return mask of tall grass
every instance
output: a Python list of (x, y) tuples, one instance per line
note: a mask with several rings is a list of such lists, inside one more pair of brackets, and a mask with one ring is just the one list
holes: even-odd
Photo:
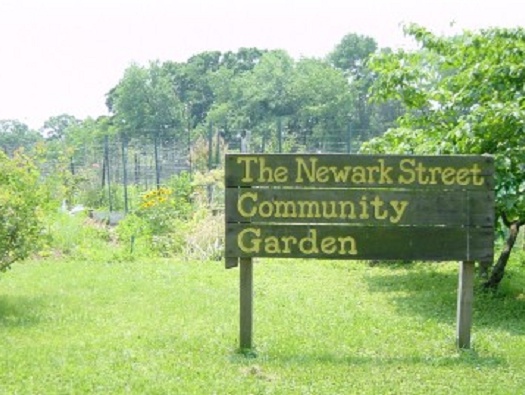
[(49, 259), (20, 264), (2, 278), (0, 284), (0, 332), (3, 340), (0, 355), (0, 393), (11, 394), (365, 394), (468, 394), (472, 393), (519, 394), (525, 387), (525, 276), (519, 265), (510, 266), (509, 277), (498, 294), (476, 295), (472, 351), (460, 351), (455, 348), (455, 324), (457, 264), (383, 264), (372, 266), (362, 262), (333, 262), (282, 260), (257, 261), (255, 265), (254, 334), (257, 358), (247, 358), (238, 354), (238, 269), (225, 270), (221, 262), (185, 261), (170, 259), (107, 263), (103, 261), (53, 260)]

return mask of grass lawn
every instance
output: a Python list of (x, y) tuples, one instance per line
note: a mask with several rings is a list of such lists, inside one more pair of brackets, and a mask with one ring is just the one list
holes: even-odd
[(109, 264), (51, 260), (17, 264), (0, 278), (0, 394), (388, 394), (525, 394), (525, 273), (511, 270), (499, 295), (476, 295), (471, 351), (458, 352), (455, 347), (457, 264), (369, 265), (361, 262), (285, 261), (257, 261), (254, 270), (254, 341), (257, 347), (257, 358), (248, 358), (237, 354), (239, 269), (225, 270), (221, 262), (142, 261)]

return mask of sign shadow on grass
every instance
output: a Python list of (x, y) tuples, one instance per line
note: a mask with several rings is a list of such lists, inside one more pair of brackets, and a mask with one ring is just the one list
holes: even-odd
[[(427, 263), (428, 267), (418, 264), (407, 263), (403, 265), (394, 264), (391, 270), (382, 274), (376, 274), (366, 277), (370, 292), (392, 293), (390, 299), (400, 314), (415, 315), (452, 325), (455, 323), (457, 298), (458, 274), (453, 272), (441, 272), (434, 269), (431, 265), (440, 265)], [(473, 325), (477, 327), (487, 327), (506, 331), (513, 335), (521, 335), (525, 334), (523, 323), (525, 319), (525, 300), (505, 295), (494, 295), (476, 287), (474, 295), (474, 310)]]

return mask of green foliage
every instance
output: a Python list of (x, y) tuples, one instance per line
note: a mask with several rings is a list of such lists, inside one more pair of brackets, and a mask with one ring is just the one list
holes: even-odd
[[(183, 63), (176, 62), (152, 63), (145, 67), (133, 65), (128, 68), (118, 85), (109, 92), (107, 104), (112, 116), (113, 129), (130, 137), (184, 142), (190, 133), (194, 137), (201, 137), (206, 133), (208, 124), (212, 123), (221, 129), (226, 141), (237, 139), (240, 132), (249, 130), (255, 146), (276, 151), (279, 144), (276, 124), (280, 122), (283, 139), (294, 144), (291, 150), (300, 147), (329, 151), (344, 150), (350, 126), (355, 142), (381, 133), (400, 111), (391, 105), (376, 106), (367, 104), (367, 91), (373, 76), (365, 62), (378, 46), (372, 38), (349, 33), (326, 59), (302, 58), (296, 61), (284, 50), (265, 51), (254, 48), (242, 48), (237, 52), (206, 51), (193, 56)], [(342, 146), (330, 146), (330, 141)]]
[(147, 68), (135, 64), (130, 66), (125, 72), (123, 77), (119, 83), (109, 94), (110, 109), (114, 112), (113, 126), (129, 137), (143, 138), (150, 141), (167, 139), (177, 137), (177, 129), (182, 123), (182, 108), (180, 99), (174, 90), (169, 76), (164, 67), (157, 63), (153, 62)]
[(5, 120), (0, 120), (0, 149), (9, 154), (13, 154), (18, 149), (23, 148), (26, 152), (31, 150), (35, 145), (43, 139), (39, 133), (30, 129), (27, 125), (17, 120), (7, 119)]
[[(349, 119), (348, 108), (352, 105), (353, 99), (347, 79), (342, 71), (331, 67), (329, 63), (322, 60), (308, 58), (295, 61), (285, 52), (276, 50), (264, 53), (259, 61), (250, 71), (237, 75), (229, 69), (221, 68), (211, 76), (212, 86), (217, 95), (207, 119), (219, 125), (227, 123), (229, 127), (237, 131), (247, 129), (251, 131), (251, 140), (254, 146), (263, 147), (270, 151), (277, 151), (279, 128), (282, 134), (282, 140), (296, 147), (301, 144), (311, 143), (315, 141), (321, 145), (327, 140), (334, 139), (345, 140)], [(227, 140), (234, 136), (226, 135)]]
[(141, 203), (137, 211), (136, 210), (137, 215), (143, 218), (149, 223), (153, 233), (157, 235), (167, 234), (171, 229), (172, 223), (174, 219), (182, 217), (188, 202), (183, 202), (182, 207), (180, 204), (181, 202), (171, 188), (161, 187), (160, 188), (149, 191), (142, 195), (141, 199)]
[(43, 174), (45, 180), (43, 186), (48, 194), (53, 199), (48, 203), (55, 204), (55, 209), (61, 202), (65, 201), (71, 204), (76, 203), (76, 196), (82, 191), (86, 181), (88, 180), (91, 170), (84, 169), (73, 174), (71, 170), (71, 161), (75, 150), (75, 146), (67, 145), (64, 141), (54, 140), (50, 140), (38, 144), (35, 148), (34, 158), (35, 162)]
[[(117, 233), (120, 242), (129, 247), (128, 251), (132, 253), (138, 249), (141, 255), (149, 251), (153, 254), (159, 254), (163, 256), (171, 256), (181, 251), (184, 243), (184, 232), (187, 220), (191, 217), (193, 206), (191, 201), (192, 189), (189, 175), (184, 172), (170, 180), (166, 186), (142, 193), (137, 209), (117, 225)], [(145, 243), (150, 247), (144, 247)]]
[(355, 71), (361, 67), (367, 58), (377, 50), (377, 43), (373, 38), (352, 33), (345, 35), (341, 41), (328, 56), (329, 62), (335, 67), (344, 70), (351, 71)]
[(132, 213), (125, 216), (118, 224), (115, 230), (118, 242), (122, 249), (123, 253), (127, 260), (130, 260), (142, 257), (154, 256), (155, 252), (152, 246), (153, 235), (148, 220), (133, 213)]
[(11, 159), (0, 150), (0, 271), (5, 271), (12, 263), (25, 259), (39, 247), (43, 225), (44, 208), (47, 197), (39, 184), (40, 175), (32, 161), (27, 156), (17, 151)]
[(38, 254), (43, 257), (51, 256), (60, 257), (67, 257), (74, 260), (90, 262), (100, 261), (104, 262), (118, 260), (120, 256), (120, 250), (114, 241), (115, 237), (112, 232), (112, 230), (103, 224), (92, 220), (84, 213), (78, 213), (74, 215), (63, 212), (57, 212), (46, 217), (46, 243)]
[(523, 166), (525, 162), (525, 98), (523, 88), (525, 81), (525, 28), (507, 29), (494, 28), (475, 32), (468, 32), (452, 37), (439, 37), (419, 26), (411, 25), (405, 30), (421, 44), (421, 50), (413, 52), (382, 53), (373, 58), (370, 66), (379, 75), (372, 89), (377, 100), (394, 99), (401, 100), (410, 111), (400, 120), (401, 128), (389, 132), (364, 148), (365, 152), (377, 151), (440, 154), (490, 154), (495, 156), (497, 209), (511, 221), (525, 218), (525, 172)]
[(43, 132), (46, 137), (51, 140), (62, 140), (66, 137), (68, 129), (77, 125), (81, 122), (74, 117), (68, 114), (63, 114), (58, 116), (53, 116), (48, 119), (44, 122), (43, 128)]

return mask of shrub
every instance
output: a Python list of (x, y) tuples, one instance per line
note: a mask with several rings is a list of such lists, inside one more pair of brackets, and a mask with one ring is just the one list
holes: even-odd
[(7, 157), (4, 153), (0, 151), (0, 271), (5, 271), (12, 263), (26, 258), (38, 248), (42, 239), (43, 223), (43, 209), (47, 199), (43, 190), (39, 184), (39, 173), (31, 160), (21, 152), (16, 152), (12, 158)]
[(142, 194), (137, 209), (126, 217), (117, 227), (117, 233), (120, 244), (126, 246), (128, 253), (149, 253), (157, 255), (168, 256), (181, 252), (184, 241), (183, 235), (186, 228), (186, 223), (190, 218), (193, 207), (191, 200), (192, 188), (189, 175), (185, 172), (169, 180), (166, 186), (151, 190)]

